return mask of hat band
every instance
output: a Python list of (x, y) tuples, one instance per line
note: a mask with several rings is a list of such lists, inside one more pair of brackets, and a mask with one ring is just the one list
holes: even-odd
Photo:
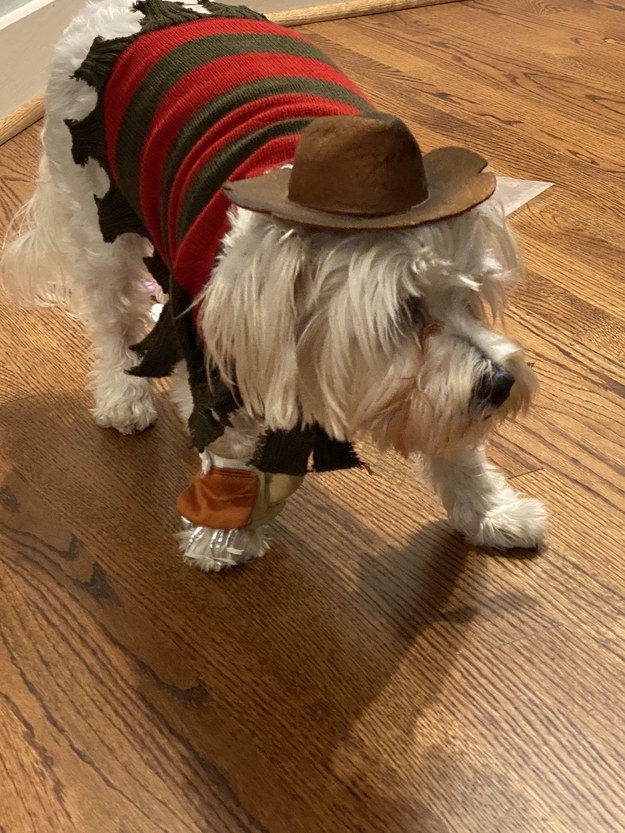
[(288, 188), (287, 198), (289, 202), (308, 210), (319, 211), (327, 214), (343, 216), (368, 217), (384, 217), (405, 212), (418, 207), (427, 202), (429, 198), (428, 186), (423, 182), (424, 198), (415, 200), (397, 200), (381, 209), (379, 205), (379, 197), (374, 200), (377, 204), (370, 207), (363, 207), (362, 203), (374, 203), (371, 199), (364, 198), (359, 205), (341, 205), (331, 199), (313, 200), (304, 196), (293, 196), (291, 187)]

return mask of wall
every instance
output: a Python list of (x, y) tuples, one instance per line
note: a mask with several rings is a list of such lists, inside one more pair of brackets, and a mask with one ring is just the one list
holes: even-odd
[(0, 121), (26, 102), (43, 93), (53, 46), (74, 12), (83, 4), (83, 0), (5, 0), (0, 5)]

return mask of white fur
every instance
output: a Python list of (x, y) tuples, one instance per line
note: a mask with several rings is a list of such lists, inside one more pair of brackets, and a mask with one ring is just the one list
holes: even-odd
[[(239, 385), (244, 407), (212, 450), (221, 456), (249, 459), (262, 429), (289, 429), (302, 419), (318, 423), (339, 440), (370, 436), (383, 449), (391, 448), (404, 455), (424, 455), (427, 472), (449, 514), (450, 522), (475, 544), (498, 547), (537, 546), (544, 537), (547, 516), (540, 502), (519, 496), (487, 460), (482, 445), (495, 425), (529, 406), (536, 384), (519, 346), (491, 329), (491, 319), (502, 320), (507, 288), (523, 275), (523, 265), (499, 204), (493, 199), (460, 216), (406, 231), (349, 233), (294, 228), (242, 209), (232, 210), (231, 227), (212, 277), (199, 301), (199, 320), (208, 360)], [(80, 313), (93, 340), (95, 411), (97, 424), (127, 433), (146, 428), (156, 419), (150, 382), (125, 373), (137, 359), (128, 346), (138, 340), (150, 323), (150, 302), (142, 260), (150, 250), (144, 240), (129, 233), (108, 244), (101, 239), (93, 196), (106, 192), (109, 178), (94, 161), (82, 168), (73, 163), (66, 119), (83, 119), (95, 105), (95, 90), (70, 76), (83, 61), (95, 36), (120, 37), (138, 31), (140, 16), (131, 12), (127, 0), (92, 3), (69, 25), (55, 52), (47, 94), (42, 158), (34, 196), (17, 217), (2, 259), (3, 286), (21, 303), (58, 303)], [(235, 545), (218, 531), (203, 535), (183, 532), (188, 560), (212, 570), (265, 552), (262, 531)], [(506, 367), (517, 380), (503, 406), (488, 412), (471, 400), (477, 382), (496, 365)], [(173, 394), (183, 413), (191, 409), (182, 368), (174, 374)]]
[(424, 473), (440, 496), (453, 528), (464, 534), (469, 542), (478, 546), (505, 549), (514, 547), (531, 548), (538, 546), (546, 534), (548, 516), (543, 504), (535, 499), (525, 497), (511, 488), (500, 471), (488, 461), (484, 447), (464, 449), (452, 459), (428, 458), (423, 459)]
[[(404, 454), (441, 452), (484, 433), (482, 423), (473, 423), (465, 411), (478, 370), (484, 368), (484, 357), (514, 367), (517, 380), (515, 395), (497, 416), (499, 420), (527, 406), (534, 387), (533, 376), (522, 360), (520, 347), (490, 330), (481, 314), (484, 305), (499, 317), (503, 312), (505, 287), (522, 276), (523, 266), (499, 204), (493, 199), (459, 217), (405, 231), (346, 233), (284, 228), (269, 217), (238, 209), (232, 211), (232, 230), (225, 241), (223, 255), (201, 299), (200, 319), (208, 353), (225, 378), (236, 378), (245, 408), (272, 429), (293, 428), (301, 414), (306, 422), (317, 422), (336, 438), (347, 439), (361, 433), (371, 433), (382, 447), (392, 447)], [(409, 318), (409, 303), (418, 304), (423, 320), (415, 323)]]

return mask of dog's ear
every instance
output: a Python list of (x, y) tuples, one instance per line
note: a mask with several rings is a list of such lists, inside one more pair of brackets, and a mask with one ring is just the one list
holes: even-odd
[(246, 411), (264, 420), (267, 427), (273, 430), (291, 430), (301, 417), (297, 393), (298, 383), (297, 337), (299, 323), (298, 288), (307, 252), (300, 235), (274, 223), (270, 217), (241, 210), (232, 216), (232, 229), (224, 253), (203, 293), (198, 321), (204, 343), (205, 353), (218, 369), (222, 377), (230, 382), (235, 379)]

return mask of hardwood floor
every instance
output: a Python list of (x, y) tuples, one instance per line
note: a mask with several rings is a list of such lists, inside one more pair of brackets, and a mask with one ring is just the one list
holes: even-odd
[[(5, 833), (521, 833), (616, 833), (625, 829), (625, 535), (625, 302), (623, 222), (625, 215), (625, 3), (614, 0), (469, 0), (460, 3), (309, 26), (303, 30), (335, 57), (379, 107), (405, 117), (425, 147), (462, 142), (484, 153), (499, 174), (554, 181), (555, 186), (513, 216), (529, 265), (529, 282), (514, 293), (508, 327), (534, 360), (543, 389), (532, 415), (496, 438), (492, 454), (521, 489), (545, 499), (553, 515), (548, 548), (535, 558), (496, 557), (467, 547), (447, 527), (436, 499), (415, 483), (408, 464), (367, 454), (375, 473), (311, 477), (275, 523), (275, 543), (264, 560), (219, 576), (186, 569), (177, 556), (175, 499), (196, 465), (170, 404), (162, 397), (158, 426), (138, 437), (122, 437), (97, 429), (90, 419), (85, 340), (77, 323), (52, 310), (29, 312), (0, 304), (0, 587), (0, 832)], [(34, 126), (0, 149), (0, 226), (31, 191), (39, 130)]]

